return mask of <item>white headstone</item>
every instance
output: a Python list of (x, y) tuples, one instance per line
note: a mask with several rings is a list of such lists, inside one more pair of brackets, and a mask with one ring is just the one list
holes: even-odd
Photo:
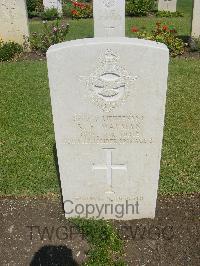
[(158, 5), (158, 9), (159, 11), (163, 11), (176, 12), (177, 0), (159, 0)]
[(97, 37), (124, 37), (125, 35), (125, 0), (94, 0), (93, 2), (94, 24), (94, 36)]
[(194, 0), (193, 16), (192, 27), (192, 36), (196, 38), (199, 38), (200, 36), (200, 0)]
[(47, 10), (47, 9), (56, 8), (61, 15), (62, 11), (62, 0), (43, 0), (44, 9)]
[(58, 158), (65, 212), (67, 218), (76, 216), (112, 219), (124, 219), (153, 218), (155, 214), (163, 132), (167, 83), (169, 52), (165, 45), (154, 42), (129, 38), (94, 38), (67, 42), (53, 46), (47, 51), (48, 69)]
[(26, 7), (25, 0), (1, 0), (0, 3), (0, 38), (2, 38), (4, 42), (5, 41), (14, 41), (20, 44), (24, 44), (24, 36), (27, 37), (29, 36), (27, 13)]

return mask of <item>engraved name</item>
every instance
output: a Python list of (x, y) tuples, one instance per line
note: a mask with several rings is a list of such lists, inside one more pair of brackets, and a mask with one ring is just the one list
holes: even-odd
[(77, 137), (65, 139), (65, 144), (123, 144), (132, 143), (151, 144), (153, 141), (152, 137), (143, 136), (144, 126), (144, 118), (142, 115), (134, 114), (129, 114), (127, 115), (105, 115), (101, 116), (79, 115), (74, 115), (72, 123), (75, 128), (79, 133)]

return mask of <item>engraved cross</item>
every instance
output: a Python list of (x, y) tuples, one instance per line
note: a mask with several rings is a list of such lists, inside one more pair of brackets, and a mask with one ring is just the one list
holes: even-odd
[(112, 188), (112, 170), (123, 170), (127, 171), (127, 165), (119, 164), (112, 164), (112, 150), (114, 150), (114, 148), (104, 148), (104, 149), (106, 152), (106, 165), (93, 165), (93, 170), (106, 170), (107, 174), (106, 176), (107, 182), (108, 185), (110, 190), (106, 192), (109, 193), (113, 193)]

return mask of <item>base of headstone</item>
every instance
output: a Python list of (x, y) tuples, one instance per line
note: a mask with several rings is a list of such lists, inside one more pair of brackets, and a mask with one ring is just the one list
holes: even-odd
[(25, 0), (1, 0), (0, 3), (0, 37), (4, 42), (9, 41), (13, 41), (22, 45), (24, 44), (25, 38), (28, 38), (29, 36), (28, 22), (26, 6)]
[(62, 0), (43, 0), (44, 11), (45, 10), (51, 9), (53, 8), (57, 9), (58, 12), (61, 16), (62, 12)]
[(192, 37), (196, 38), (200, 38), (200, 0), (194, 0), (193, 16), (192, 27)]
[(158, 3), (158, 11), (165, 11), (172, 12), (176, 12), (177, 2), (177, 0), (159, 0)]

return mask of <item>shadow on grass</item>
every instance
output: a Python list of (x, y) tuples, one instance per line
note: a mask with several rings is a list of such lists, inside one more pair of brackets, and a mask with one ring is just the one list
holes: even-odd
[(61, 180), (60, 177), (59, 167), (57, 153), (56, 144), (54, 144), (53, 147), (53, 152), (54, 160), (56, 171), (58, 181), (59, 185), (59, 188), (61, 197), (62, 207), (64, 211), (63, 197), (62, 194)]
[(34, 255), (30, 264), (30, 266), (57, 266), (78, 266), (77, 262), (73, 259), (72, 250), (63, 245), (58, 246), (48, 245), (49, 246), (44, 246), (37, 251)]
[(56, 144), (54, 144), (53, 147), (53, 152), (54, 160), (56, 171), (57, 177), (59, 181), (60, 186), (61, 188), (60, 178), (59, 167), (57, 153)]
[(183, 41), (184, 43), (188, 43), (189, 42), (191, 37), (186, 35), (178, 35), (177, 37)]

